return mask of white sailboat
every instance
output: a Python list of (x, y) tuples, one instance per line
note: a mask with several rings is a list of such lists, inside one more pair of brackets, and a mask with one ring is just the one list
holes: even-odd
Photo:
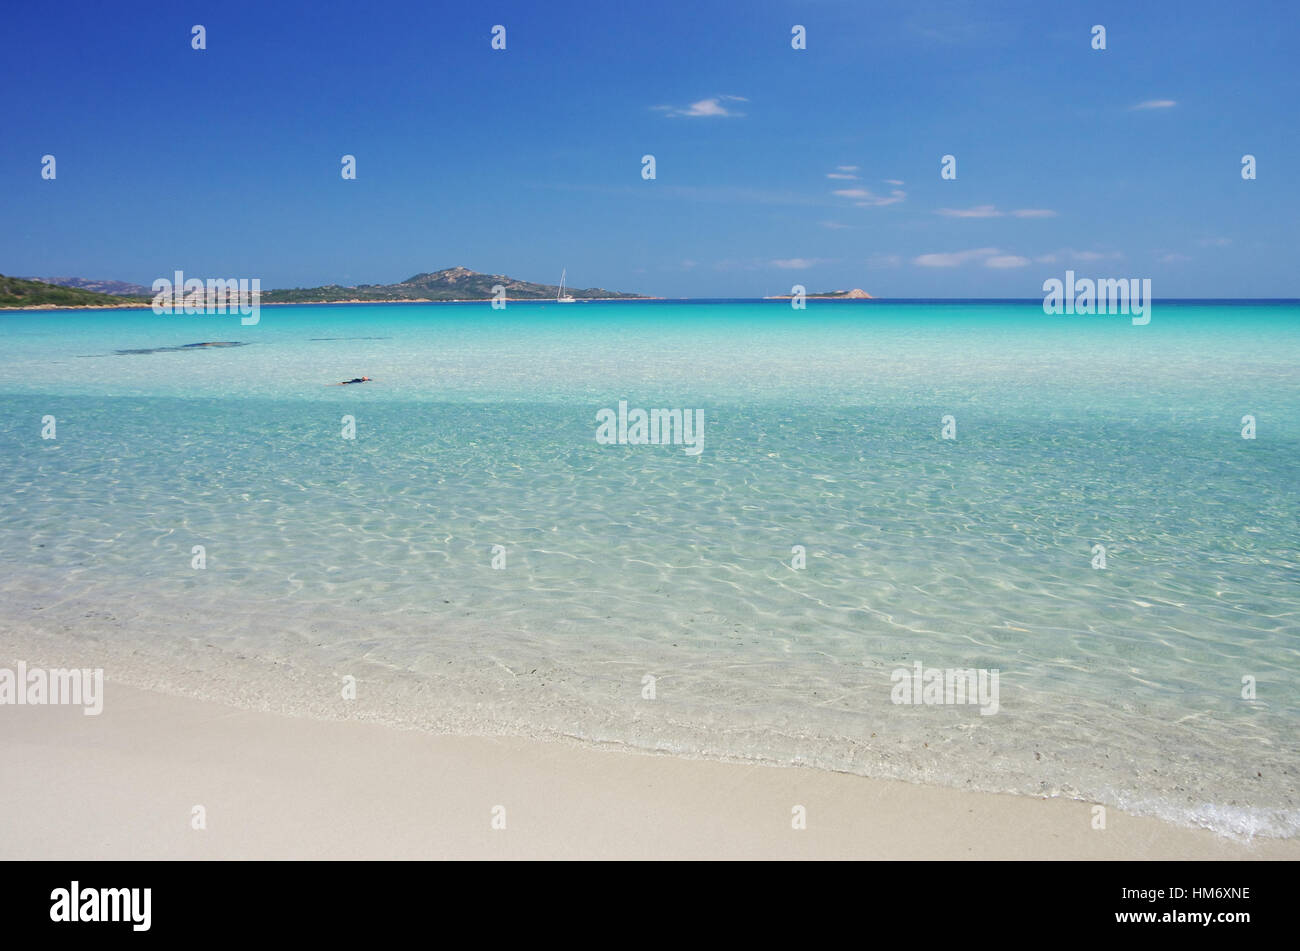
[(567, 273), (567, 269), (562, 269), (562, 276), (556, 299), (557, 303), (570, 303), (576, 301), (573, 296), (565, 294), (565, 278)]

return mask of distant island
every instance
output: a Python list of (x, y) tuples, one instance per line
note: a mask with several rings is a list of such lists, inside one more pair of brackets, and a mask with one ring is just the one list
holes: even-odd
[[(558, 295), (559, 285), (537, 284), (500, 275), (481, 274), (464, 267), (453, 267), (434, 272), (420, 273), (396, 284), (327, 285), (323, 287), (263, 290), (260, 296), (261, 304), (396, 302), (483, 301), (495, 299), (494, 286), (502, 286), (506, 300), (554, 300)], [(152, 289), (140, 285), (111, 280), (93, 280), (77, 277), (19, 278), (0, 276), (0, 307), (27, 308), (148, 307), (152, 301)], [(651, 299), (641, 295), (596, 288), (581, 289), (565, 287), (565, 293), (576, 299), (591, 300)]]
[[(434, 272), (417, 274), (397, 284), (344, 286), (334, 285), (303, 289), (262, 291), (261, 303), (319, 303), (375, 301), (472, 301), (493, 299), (495, 286), (502, 286), (506, 300), (554, 300), (558, 296), (559, 286), (522, 281), (503, 275), (486, 275), (458, 266)], [(636, 294), (611, 291), (601, 288), (578, 289), (565, 287), (566, 293), (577, 299), (598, 300), (629, 299), (649, 299)]]
[[(804, 294), (805, 299), (875, 299), (872, 295), (859, 288), (855, 288), (851, 290), (841, 290)], [(775, 295), (763, 298), (767, 300), (785, 300), (792, 299), (792, 295)]]
[[(461, 266), (417, 274), (395, 284), (326, 285), (322, 287), (262, 290), (260, 304), (491, 301), (495, 296), (493, 288), (500, 285), (507, 301), (556, 300), (560, 287), (518, 280), (504, 275), (482, 274)], [(115, 280), (95, 280), (77, 277), (19, 278), (0, 275), (0, 308), (136, 308), (152, 306), (151, 288)], [(647, 296), (598, 288), (565, 288), (566, 293), (579, 300), (650, 300)], [(873, 296), (859, 288), (805, 294), (806, 299), (872, 300)], [(790, 300), (791, 294), (769, 296), (765, 300)]]

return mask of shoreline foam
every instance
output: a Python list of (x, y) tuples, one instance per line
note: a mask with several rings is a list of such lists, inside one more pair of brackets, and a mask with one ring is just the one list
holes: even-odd
[[(365, 723), (297, 719), (113, 685), (102, 717), (88, 719), (76, 708), (11, 707), (0, 716), (0, 753), (13, 768), (0, 815), (0, 859), (542, 859), (889, 859), (1296, 859), (1300, 842), (1268, 840), (1243, 843), (1110, 809), (1105, 830), (1095, 830), (1087, 803), (959, 791), (814, 770), (684, 759), (513, 738), (439, 736)], [(792, 828), (796, 806), (806, 813), (807, 829)], [(501, 807), (506, 829), (492, 829)], [(199, 806), (205, 829), (193, 828)]]
[[(340, 666), (301, 653), (291, 658), (240, 656), (216, 647), (200, 656), (187, 648), (169, 657), (144, 657), (137, 647), (76, 637), (71, 640), (33, 632), (20, 638), (11, 627), (0, 633), (0, 666), (12, 666), (21, 659), (30, 667), (102, 667), (106, 670), (105, 712), (111, 712), (114, 693), (143, 693), (169, 701), (216, 705), (255, 717), (277, 717), (323, 725), (361, 725), (409, 734), (467, 742), (537, 744), (537, 750), (566, 749), (578, 756), (601, 751), (736, 768), (786, 770), (859, 781), (874, 791), (878, 784), (986, 799), (1070, 803), (1091, 823), (1094, 807), (1104, 805), (1108, 819), (1118, 813), (1135, 822), (1154, 823), (1180, 833), (1203, 832), (1217, 841), (1253, 849), (1264, 843), (1275, 843), (1281, 856), (1300, 858), (1300, 822), (1273, 809), (1217, 803), (1178, 804), (1168, 800), (1122, 792), (1092, 800), (1056, 788), (1044, 796), (1010, 788), (962, 787), (955, 782), (830, 767), (809, 756), (782, 760), (766, 754), (695, 748), (668, 741), (651, 744), (595, 732), (584, 734), (539, 725), (539, 721), (482, 718), (467, 693), (452, 716), (434, 695), (439, 687), (409, 671), (386, 671), (361, 661)], [(1084, 853), (1034, 853), (1036, 857), (1063, 858), (1086, 857), (1090, 849), (1056, 819), (1052, 835), (1068, 835)], [(357, 673), (357, 701), (344, 702), (340, 688), (346, 671)], [(93, 731), (104, 716), (85, 718), (79, 707), (70, 710)], [(1177, 850), (1135, 857), (1186, 858)], [(26, 708), (0, 707), (0, 731), (4, 726), (4, 716)]]

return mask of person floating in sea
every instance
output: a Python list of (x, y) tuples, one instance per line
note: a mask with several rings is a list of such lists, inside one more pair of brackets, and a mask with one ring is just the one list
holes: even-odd
[(343, 381), (335, 385), (342, 385), (357, 384), (367, 382), (371, 382), (373, 379), (367, 376), (363, 376), (346, 381)]

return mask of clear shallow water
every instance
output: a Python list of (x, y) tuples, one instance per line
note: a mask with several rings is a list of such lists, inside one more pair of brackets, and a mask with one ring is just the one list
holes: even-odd
[[(53, 651), (70, 664), (95, 655), (123, 678), (315, 715), (366, 715), (433, 729), (556, 734), (697, 755), (749, 757), (980, 789), (1075, 796), (1230, 832), (1294, 836), (1299, 829), (1300, 523), (1300, 306), (1158, 304), (1149, 327), (1118, 317), (1048, 317), (1033, 305), (812, 304), (801, 314), (782, 304), (728, 304), (432, 305), (264, 308), (257, 327), (229, 318), (169, 318), (131, 312), (0, 315), (0, 619), (0, 648)], [(597, 444), (595, 413), (618, 403), (705, 410), (704, 450)], [(1000, 711), (890, 703), (890, 671), (913, 665), (1000, 670)], [(116, 354), (206, 340), (244, 341), (247, 347)], [(356, 705), (336, 701), (344, 673), (361, 681)], [(58, 418), (58, 440), (39, 438), (44, 414)], [(807, 547), (807, 570), (790, 569), (792, 545)], [(939, 438), (943, 415), (956, 416), (957, 440)], [(1258, 439), (1240, 438), (1245, 413), (1258, 418)], [(207, 570), (190, 569), (194, 544), (206, 546)], [(1090, 567), (1096, 543), (1107, 546), (1107, 571)], [(357, 439), (340, 438), (342, 415), (355, 416)], [(1257, 700), (1241, 699), (1242, 677), (1257, 679)], [(506, 569), (492, 570), (493, 545), (506, 547)], [(657, 677), (654, 700), (642, 699), (644, 675)], [(374, 385), (328, 386), (365, 373)]]

